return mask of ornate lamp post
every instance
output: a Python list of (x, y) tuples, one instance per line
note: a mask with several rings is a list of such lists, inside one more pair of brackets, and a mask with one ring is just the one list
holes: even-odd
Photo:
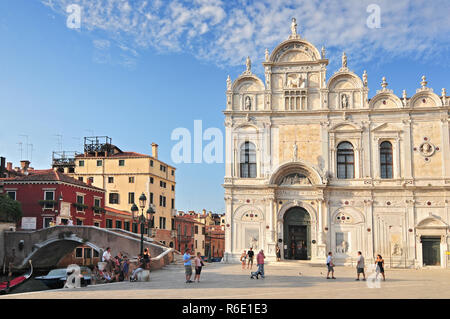
[(153, 219), (153, 217), (155, 213), (152, 207), (151, 206), (147, 209), (146, 213), (146, 217), (144, 214), (144, 209), (146, 205), (146, 201), (147, 199), (144, 193), (143, 192), (139, 198), (139, 206), (141, 209), (141, 214), (138, 214), (139, 210), (136, 204), (133, 204), (131, 208), (132, 215), (132, 219), (137, 221), (140, 224), (141, 228), (141, 238), (140, 253), (142, 256), (143, 252), (143, 243), (144, 229), (144, 225), (146, 225), (147, 223), (148, 228), (150, 223)]

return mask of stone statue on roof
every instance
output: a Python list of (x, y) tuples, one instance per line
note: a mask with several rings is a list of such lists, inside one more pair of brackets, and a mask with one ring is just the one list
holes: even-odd
[(251, 61), (249, 57), (249, 55), (246, 60), (246, 71), (247, 73), (251, 73)]
[(296, 19), (294, 18), (292, 18), (291, 27), (291, 36), (293, 37), (297, 37), (297, 26)]
[(345, 52), (343, 52), (342, 59), (342, 68), (347, 68), (347, 57)]

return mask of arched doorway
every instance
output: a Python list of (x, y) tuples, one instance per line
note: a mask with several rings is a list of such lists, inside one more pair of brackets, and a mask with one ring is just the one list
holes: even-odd
[(284, 248), (284, 259), (299, 260), (311, 260), (311, 219), (309, 214), (303, 207), (291, 207), (284, 215), (283, 222), (285, 250)]

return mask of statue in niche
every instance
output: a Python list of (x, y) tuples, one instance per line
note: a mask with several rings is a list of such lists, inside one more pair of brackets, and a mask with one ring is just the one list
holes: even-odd
[(250, 239), (250, 246), (251, 244), (250, 248), (251, 246), (254, 250), (258, 249), (258, 240), (255, 236), (251, 236)]
[(293, 159), (296, 160), (297, 160), (298, 150), (298, 145), (297, 147), (296, 143), (294, 143), (293, 148)]
[(401, 256), (403, 252), (403, 251), (399, 244), (397, 243), (395, 243), (392, 247), (392, 255), (395, 256)]
[(244, 109), (247, 110), (251, 110), (251, 98), (248, 96), (246, 96), (245, 100)]
[(341, 107), (344, 109), (348, 108), (348, 98), (346, 94), (343, 94), (341, 98)]

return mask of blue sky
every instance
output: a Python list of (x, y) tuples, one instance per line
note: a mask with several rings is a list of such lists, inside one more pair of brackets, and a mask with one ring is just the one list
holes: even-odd
[[(20, 159), (19, 142), (25, 143), (28, 134), (28, 143), (33, 144), (32, 167), (49, 168), (51, 161), (51, 152), (60, 148), (57, 135), (62, 135), (62, 149), (82, 151), (82, 136), (107, 135), (122, 149), (150, 154), (152, 141), (159, 144), (159, 158), (171, 164), (170, 152), (176, 142), (170, 140), (171, 131), (182, 126), (193, 132), (194, 120), (202, 120), (204, 130), (209, 127), (223, 128), (226, 80), (228, 73), (233, 80), (244, 70), (245, 58), (250, 54), (254, 71), (261, 76), (261, 64), (266, 46), (270, 51), (290, 34), (290, 18), (296, 16), (300, 34), (319, 48), (324, 44), (329, 59), (328, 78), (339, 68), (342, 51), (347, 52), (349, 68), (360, 75), (367, 69), (371, 98), (380, 87), (381, 77), (386, 76), (389, 87), (399, 96), (404, 88), (410, 97), (420, 85), (421, 75), (426, 75), (430, 86), (439, 94), (444, 86), (449, 92), (450, 8), (449, 1), (365, 1), (317, 1), (313, 0), (261, 1), (231, 1), (209, 0), (181, 1), (69, 0), (5, 0), (0, 2), (0, 108), (1, 112), (0, 153), (17, 166)], [(223, 164), (205, 164), (177, 164), (177, 208), (181, 210), (209, 210), (223, 212), (224, 206), (222, 185), (224, 173)], [(71, 4), (78, 4), (82, 8), (81, 29), (71, 29), (66, 26), (67, 14), (65, 8)], [(377, 3), (381, 10), (381, 29), (371, 29), (366, 26), (367, 5)], [(25, 144), (22, 158), (26, 157)]]

